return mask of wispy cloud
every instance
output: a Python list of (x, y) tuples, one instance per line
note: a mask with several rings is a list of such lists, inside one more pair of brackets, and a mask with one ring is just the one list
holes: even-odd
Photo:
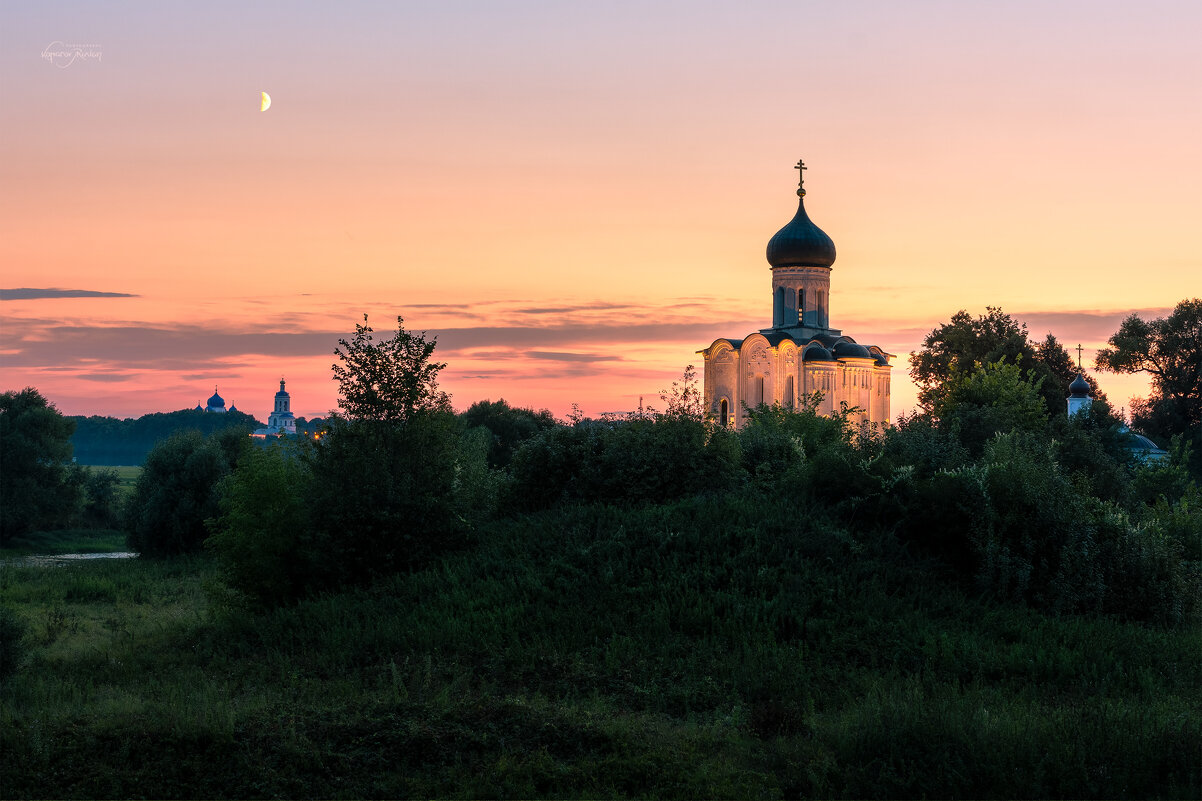
[(42, 288), (12, 288), (10, 289), (0, 289), (0, 301), (9, 300), (23, 300), (73, 298), (123, 298), (140, 297), (134, 294), (74, 289)]
[(556, 314), (568, 314), (580, 312), (605, 311), (636, 308), (628, 304), (606, 303), (590, 303), (544, 307), (535, 307), (519, 308), (514, 310), (514, 314), (533, 315)]
[(605, 361), (620, 361), (621, 357), (614, 355), (608, 355), (584, 353), (551, 352), (543, 351), (528, 351), (524, 354), (531, 358), (564, 362), (580, 362), (589, 363)]
[[(172, 371), (228, 370), (242, 365), (248, 356), (333, 358), (334, 347), (348, 332), (326, 328), (328, 322), (306, 321), (299, 317), (284, 330), (264, 330), (241, 323), (213, 322), (202, 324), (138, 323), (68, 324), (49, 318), (25, 318), (8, 330), (2, 361), (6, 366), (80, 370), (95, 374), (100, 367), (115, 370)], [(623, 305), (628, 311), (603, 320), (557, 320), (551, 325), (496, 324), (425, 329), (437, 340), (439, 357), (488, 358), (586, 363), (623, 361), (616, 349), (643, 344), (679, 343), (693, 350), (707, 345), (718, 337), (742, 335), (759, 327), (758, 320), (707, 320), (699, 323), (693, 315), (676, 315), (675, 319), (661, 310)]]
[(1044, 312), (1017, 312), (1012, 315), (1026, 324), (1033, 339), (1042, 339), (1044, 334), (1050, 332), (1063, 342), (1066, 338), (1100, 339), (1104, 340), (1116, 332), (1124, 319), (1133, 314), (1147, 320), (1164, 317), (1172, 313), (1172, 307), (1113, 310), (1075, 310)]
[(78, 379), (96, 382), (115, 383), (127, 381), (137, 377), (133, 374), (109, 373), (81, 373), (73, 376)]

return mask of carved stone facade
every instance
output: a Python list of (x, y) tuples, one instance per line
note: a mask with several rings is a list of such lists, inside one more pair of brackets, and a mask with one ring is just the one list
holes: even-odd
[[(891, 356), (876, 345), (865, 346), (829, 326), (830, 274), (835, 255), (834, 242), (809, 219), (804, 207), (805, 189), (798, 186), (799, 205), (796, 216), (769, 241), (767, 256), (772, 269), (773, 326), (739, 339), (719, 338), (701, 352), (704, 359), (704, 394), (706, 406), (719, 424), (737, 428), (743, 423), (747, 409), (768, 403), (797, 409), (807, 396), (820, 393), (819, 412), (830, 415), (844, 404), (858, 409), (857, 419), (873, 423), (890, 422)], [(796, 168), (806, 169), (800, 161)]]

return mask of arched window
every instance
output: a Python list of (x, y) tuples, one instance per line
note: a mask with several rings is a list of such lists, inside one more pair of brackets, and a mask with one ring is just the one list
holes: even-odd
[(791, 411), (794, 407), (794, 380), (792, 375), (786, 377), (785, 386), (784, 406)]
[(799, 318), (799, 322), (803, 325), (805, 324), (805, 319), (804, 315), (805, 311), (805, 289), (798, 289), (798, 296), (797, 305)]
[(728, 402), (724, 397), (720, 402), (720, 423), (721, 427), (725, 428), (729, 427), (729, 409)]
[(755, 403), (756, 406), (762, 405), (765, 401), (765, 395), (764, 376), (757, 376), (755, 379), (755, 389), (754, 393)]

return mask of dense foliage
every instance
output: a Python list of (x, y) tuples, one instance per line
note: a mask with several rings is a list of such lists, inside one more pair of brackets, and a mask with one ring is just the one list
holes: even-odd
[[(1061, 343), (1050, 333), (1039, 344), (1030, 340), (1026, 327), (996, 307), (989, 307), (984, 315), (974, 317), (962, 310), (953, 315), (950, 321), (933, 330), (925, 337), (922, 348), (911, 355), (911, 377), (919, 389), (918, 401), (925, 410), (932, 410), (957, 378), (971, 374), (980, 366), (1002, 362), (1020, 366), (1031, 374), (1032, 384), (1037, 384), (1049, 411), (1061, 408), (1071, 382), (1078, 372), (1073, 361)], [(1086, 375), (1094, 399), (1105, 399), (1094, 379)]]
[(427, 340), (424, 334), (415, 334), (404, 329), (402, 317), (397, 318), (398, 330), (391, 338), (378, 341), (364, 314), (364, 324), (358, 324), (351, 340), (340, 339), (335, 354), (339, 360), (331, 366), (339, 387), (338, 401), (343, 417), (352, 421), (402, 422), (421, 412), (450, 411), (450, 398), (437, 388), (437, 374), (446, 364), (430, 361), (437, 342), (434, 338)]
[(238, 429), (231, 429), (205, 437), (196, 431), (178, 432), (153, 447), (125, 507), (123, 524), (130, 549), (145, 556), (159, 557), (198, 551), (208, 535), (207, 520), (216, 516), (218, 509), (217, 485), (252, 447), (248, 437)]
[(1133, 401), (1131, 411), (1134, 426), (1166, 445), (1176, 436), (1192, 445), (1192, 468), (1202, 472), (1202, 298), (1182, 300), (1168, 317), (1146, 321), (1135, 315), (1128, 316), (1098, 355), (1096, 362), (1099, 369), (1122, 373), (1146, 373), (1151, 377), (1152, 391), (1148, 398)]
[(238, 411), (222, 413), (210, 413), (194, 410), (182, 410), (168, 413), (153, 413), (136, 418), (122, 419), (104, 416), (73, 416), (76, 427), (71, 439), (75, 455), (81, 464), (102, 465), (141, 465), (157, 443), (180, 431), (195, 430), (206, 436), (230, 428), (237, 428), (248, 434), (264, 425), (252, 416)]
[(446, 551), (464, 545), (478, 523), (492, 514), (495, 479), (486, 460), (495, 441), (486, 425), (469, 428), (449, 410), (449, 398), (437, 389), (436, 377), (443, 365), (429, 361), (435, 344), (399, 328), (391, 339), (375, 343), (371, 328), (358, 324), (355, 338), (335, 352), (345, 364), (335, 366), (343, 408), (331, 416), (320, 439), (283, 442), (245, 462), (223, 486), (223, 506), (210, 547), (227, 570), (232, 587), (261, 603), (281, 603), (312, 592), (364, 584), (380, 577), (414, 569)]
[(459, 417), (467, 428), (482, 427), (488, 430), (489, 438), (488, 461), (490, 467), (499, 468), (508, 465), (514, 452), (520, 444), (542, 432), (556, 427), (559, 423), (548, 410), (536, 411), (512, 407), (503, 399), (496, 401), (486, 400), (475, 402)]
[(87, 481), (86, 472), (71, 463), (72, 451), (70, 439), (75, 424), (66, 418), (33, 387), (21, 391), (0, 393), (0, 544), (36, 529), (65, 526), (77, 518), (85, 499), (84, 486)]

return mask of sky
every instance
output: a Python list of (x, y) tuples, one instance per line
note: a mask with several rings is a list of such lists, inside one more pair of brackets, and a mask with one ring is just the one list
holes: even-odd
[[(906, 356), (960, 308), (979, 315), (991, 305), (1085, 353), (1085, 366), (1128, 314), (1162, 318), (1180, 300), (1202, 294), (1202, 47), (1202, 4), (1195, 2), (679, 2), (446, 2), (419, 3), (68, 2), (6, 4), (0, 45), (0, 391), (34, 385), (64, 413), (128, 416), (193, 407), (213, 393), (265, 421), (282, 376), (298, 415), (321, 416), (337, 405), (333, 349), (364, 317), (385, 337), (397, 324), (437, 337), (442, 384), (459, 410), (485, 398), (567, 414), (574, 402), (588, 415), (650, 405), (715, 338), (744, 336), (771, 323), (771, 285), (765, 243), (796, 211), (794, 162), (806, 159), (807, 212), (836, 242), (829, 319), (845, 334), (894, 354), (893, 413), (915, 407)], [(1099, 374), (1100, 386), (1117, 406), (1148, 392), (1144, 378)]]

